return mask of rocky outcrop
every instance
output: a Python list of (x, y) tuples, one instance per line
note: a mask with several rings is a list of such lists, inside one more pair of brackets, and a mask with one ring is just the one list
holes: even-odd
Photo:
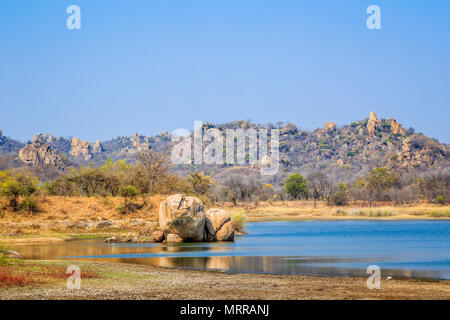
[(100, 141), (98, 139), (94, 144), (92, 148), (92, 153), (95, 154), (102, 153), (104, 150)]
[(177, 194), (167, 198), (165, 201), (161, 202), (159, 212), (159, 217), (160, 229), (166, 234), (176, 234), (186, 241), (203, 241), (203, 236), (205, 224), (205, 216), (203, 203), (198, 198), (181, 194)]
[(47, 143), (43, 143), (36, 139), (30, 144), (28, 144), (19, 151), (19, 158), (23, 163), (37, 167), (47, 166), (62, 167), (64, 166), (65, 159), (63, 155), (51, 149), (50, 145)]
[(376, 129), (380, 123), (380, 120), (377, 119), (376, 113), (372, 111), (370, 114), (369, 120), (367, 125), (367, 129), (369, 134), (369, 136), (373, 137), (375, 135)]
[(95, 144), (90, 144), (90, 143), (86, 141), (81, 141), (79, 138), (75, 137), (72, 139), (71, 146), (70, 155), (71, 155), (76, 158), (81, 158), (87, 161), (93, 158), (95, 154), (101, 153), (103, 150), (101, 143), (97, 140)]
[(206, 212), (205, 230), (204, 241), (234, 241), (235, 226), (234, 227), (229, 213), (222, 209), (211, 209)]
[(179, 235), (175, 234), (171, 234), (173, 233), (169, 234), (168, 234), (165, 241), (168, 243), (182, 243), (184, 241), (183, 238), (182, 239)]
[(11, 139), (6, 136), (3, 135), (3, 132), (0, 128), (0, 154), (4, 153), (5, 154), (18, 152), (22, 147), (23, 149), (24, 144), (18, 141)]
[(298, 128), (295, 124), (291, 123), (287, 123), (282, 129), (281, 127), (280, 133), (283, 134), (296, 134), (298, 132)]
[(406, 134), (406, 130), (403, 128), (402, 128), (400, 123), (396, 123), (398, 122), (394, 119), (390, 119), (388, 120), (391, 126), (391, 132), (394, 134), (399, 134), (404, 135)]
[(427, 145), (426, 143), (421, 145), (416, 140), (418, 136), (407, 137), (407, 138), (403, 140), (402, 145), (402, 150), (396, 155), (399, 161), (398, 165), (401, 167), (408, 168), (428, 166), (434, 166), (437, 168), (448, 167), (449, 163), (448, 158), (448, 151), (445, 145), (439, 145), (434, 141), (430, 141)]
[(324, 130), (330, 131), (334, 131), (332, 132), (336, 131), (336, 124), (332, 122), (326, 122), (324, 125)]
[(38, 133), (34, 136), (33, 137), (33, 142), (38, 142), (51, 144), (53, 142), (53, 138), (52, 134), (46, 134)]
[(163, 232), (158, 230), (159, 231), (156, 231), (152, 232), (151, 237), (154, 241), (158, 242), (162, 242), (164, 239), (164, 234)]
[(134, 135), (130, 137), (130, 141), (131, 141), (134, 148), (138, 151), (142, 151), (149, 150), (150, 146), (150, 142), (148, 137), (142, 135), (137, 133), (134, 134)]

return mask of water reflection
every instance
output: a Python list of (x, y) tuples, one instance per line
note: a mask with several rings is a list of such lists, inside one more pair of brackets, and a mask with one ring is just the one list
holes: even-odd
[(331, 276), (339, 275), (348, 276), (366, 276), (367, 265), (376, 264), (381, 267), (383, 276), (450, 279), (450, 253), (449, 223), (444, 221), (424, 222), (391, 222), (381, 223), (373, 221), (336, 222), (297, 222), (283, 223), (277, 222), (249, 224), (250, 236), (238, 237), (236, 243), (194, 243), (172, 244), (107, 244), (97, 240), (91, 240), (35, 245), (16, 245), (15, 249), (29, 259), (63, 259), (109, 261), (129, 263), (149, 264), (158, 266), (188, 268), (203, 270), (216, 270), (237, 273), (254, 273), (297, 274)]

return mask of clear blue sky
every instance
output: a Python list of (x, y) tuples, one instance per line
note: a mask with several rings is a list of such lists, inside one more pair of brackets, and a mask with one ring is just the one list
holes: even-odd
[[(396, 119), (403, 124), (445, 142), (450, 142), (449, 124), (450, 112), (450, 1), (364, 0), (345, 1), (205, 0), (0, 0), (0, 127), (6, 135), (26, 141), (38, 132), (50, 132), (57, 136), (75, 136), (92, 141), (109, 139), (119, 135), (130, 135), (135, 132), (152, 135), (167, 129), (192, 128), (194, 119), (218, 123), (239, 119), (249, 119), (258, 123), (290, 121), (305, 129), (321, 127), (327, 120), (342, 124), (367, 117), (372, 109), (379, 117)], [(366, 8), (371, 4), (380, 5), (382, 30), (368, 30), (366, 26)], [(72, 4), (80, 5), (82, 30), (66, 29), (66, 8)]]

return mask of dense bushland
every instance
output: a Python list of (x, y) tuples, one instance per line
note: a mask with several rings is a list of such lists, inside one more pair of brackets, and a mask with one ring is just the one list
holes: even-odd
[(0, 171), (0, 195), (3, 199), (3, 207), (16, 211), (32, 213), (38, 211), (34, 197), (47, 195), (68, 196), (98, 196), (102, 197), (117, 196), (124, 198), (124, 202), (120, 209), (123, 214), (136, 210), (137, 203), (133, 201), (138, 197), (157, 194), (183, 193), (198, 196), (204, 201), (229, 201), (235, 204), (239, 201), (269, 201), (296, 199), (308, 199), (324, 201), (330, 205), (346, 205), (352, 202), (363, 202), (370, 204), (377, 202), (389, 202), (395, 204), (413, 203), (422, 200), (437, 204), (445, 204), (450, 202), (450, 170), (444, 170), (419, 174), (401, 174), (389, 168), (379, 167), (370, 170), (366, 175), (351, 182), (344, 183), (321, 172), (313, 172), (305, 177), (300, 173), (291, 174), (283, 181), (274, 186), (256, 177), (243, 177), (239, 175), (230, 175), (218, 182), (200, 172), (194, 172), (186, 177), (176, 175), (171, 172), (171, 167), (164, 156), (152, 151), (137, 154), (136, 162), (128, 163), (123, 160), (116, 161), (108, 160), (100, 167), (86, 166), (73, 168), (65, 174), (45, 183), (40, 183), (32, 173), (25, 171), (10, 170)]

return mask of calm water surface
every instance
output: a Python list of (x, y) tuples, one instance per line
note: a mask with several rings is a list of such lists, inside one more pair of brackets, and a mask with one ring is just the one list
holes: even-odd
[(241, 273), (299, 274), (332, 276), (341, 275), (366, 275), (366, 268), (373, 264), (380, 266), (383, 276), (450, 279), (450, 221), (440, 220), (414, 221), (315, 221), (251, 223), (247, 224), (248, 236), (237, 237), (235, 243), (134, 244), (109, 244), (99, 241), (78, 241), (40, 245), (18, 245), (14, 247), (29, 259), (62, 259), (112, 261), (149, 264), (155, 265)]

